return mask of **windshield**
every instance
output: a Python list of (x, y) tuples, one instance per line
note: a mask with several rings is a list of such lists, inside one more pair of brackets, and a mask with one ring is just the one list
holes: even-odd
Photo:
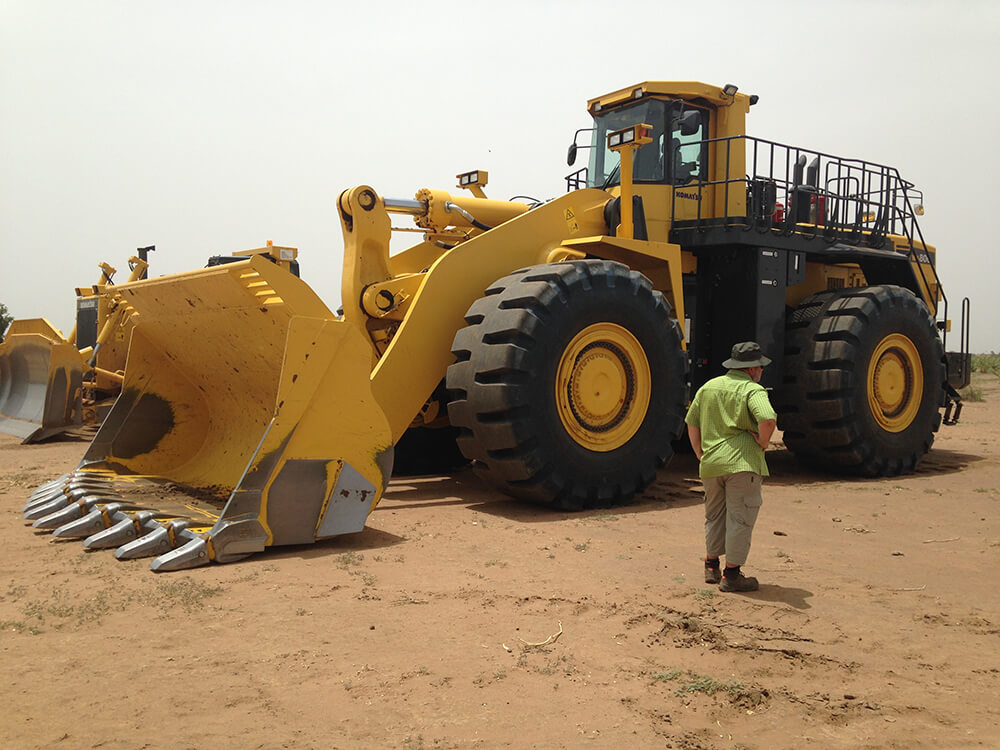
[[(652, 142), (637, 149), (634, 156), (633, 180), (638, 183), (663, 183), (684, 184), (703, 177), (707, 162), (704, 158), (704, 142), (707, 122), (706, 113), (686, 104), (682, 115), (679, 110), (680, 103), (647, 99), (630, 106), (597, 115), (594, 120), (593, 147), (590, 152), (587, 186), (599, 188), (619, 184), (619, 154), (607, 148), (607, 133), (640, 123), (651, 125)], [(672, 148), (665, 149), (667, 122), (671, 121), (668, 138)]]

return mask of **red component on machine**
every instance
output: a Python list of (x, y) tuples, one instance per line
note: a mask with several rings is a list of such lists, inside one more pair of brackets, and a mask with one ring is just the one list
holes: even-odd
[(825, 195), (821, 194), (815, 194), (810, 197), (810, 222), (818, 226), (823, 226), (825, 222)]

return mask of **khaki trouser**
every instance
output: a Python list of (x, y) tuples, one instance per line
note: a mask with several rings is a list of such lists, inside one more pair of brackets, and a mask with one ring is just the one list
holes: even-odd
[(751, 536), (762, 502), (762, 476), (756, 473), (745, 471), (716, 477), (703, 478), (706, 499), (705, 510), (706, 521), (705, 526), (707, 556), (712, 558), (724, 556), (728, 565), (743, 565), (747, 559), (751, 543)]

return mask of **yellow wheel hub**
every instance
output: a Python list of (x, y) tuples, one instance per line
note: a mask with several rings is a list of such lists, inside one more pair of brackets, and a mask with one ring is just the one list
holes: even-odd
[(884, 430), (891, 432), (901, 432), (911, 424), (919, 411), (923, 388), (923, 370), (919, 354), (914, 343), (907, 337), (899, 333), (886, 336), (877, 346), (869, 365), (867, 379), (868, 404), (876, 421)]
[(556, 402), (562, 424), (573, 439), (582, 446), (593, 451), (606, 452), (616, 449), (628, 442), (641, 426), (649, 405), (651, 390), (651, 378), (648, 360), (640, 343), (627, 329), (612, 323), (598, 323), (587, 327), (574, 337), (561, 355), (556, 376)]

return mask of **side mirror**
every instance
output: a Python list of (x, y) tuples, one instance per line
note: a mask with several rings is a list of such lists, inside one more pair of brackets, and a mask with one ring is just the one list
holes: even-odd
[(576, 160), (578, 147), (574, 141), (569, 147), (567, 153), (567, 162), (568, 166), (573, 166)]
[(677, 125), (680, 131), (681, 135), (687, 136), (696, 135), (701, 125), (701, 113), (697, 110), (689, 110), (680, 115), (677, 121)]

